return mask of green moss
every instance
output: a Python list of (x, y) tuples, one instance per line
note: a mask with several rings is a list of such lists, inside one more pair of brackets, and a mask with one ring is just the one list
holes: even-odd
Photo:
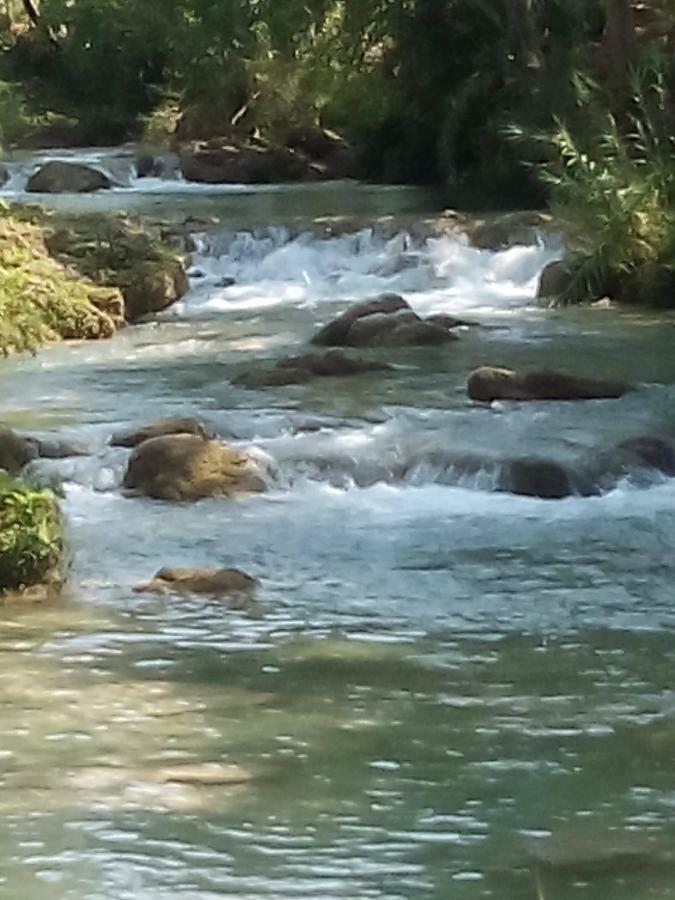
[(0, 593), (33, 586), (47, 581), (57, 567), (63, 551), (62, 522), (57, 501), (51, 492), (31, 487), (0, 472)]

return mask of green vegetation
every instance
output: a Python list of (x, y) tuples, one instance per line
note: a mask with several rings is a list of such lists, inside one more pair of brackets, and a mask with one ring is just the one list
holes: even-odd
[[(549, 201), (572, 227), (576, 248), (569, 297), (609, 292), (633, 299), (670, 297), (673, 236), (671, 213), (673, 186), (670, 134), (675, 132), (675, 11), (671, 0), (247, 0), (7, 0), (0, 30), (0, 136), (5, 144), (106, 143), (135, 137), (154, 145), (215, 138), (241, 146), (255, 140), (269, 147), (318, 147), (326, 130), (340, 133), (355, 147), (359, 175), (376, 180), (443, 184), (447, 204), (536, 207)], [(513, 141), (514, 131), (531, 139)]]
[(62, 524), (57, 501), (51, 492), (31, 487), (0, 472), (0, 594), (33, 586), (45, 582), (53, 577), (63, 551)]
[[(562, 115), (574, 102), (568, 76), (596, 55), (605, 17), (601, 0), (247, 0), (114, 0), (44, 0), (25, 3), (9, 1), (0, 76), (21, 84), (33, 116), (51, 111), (74, 125), (73, 140), (105, 143), (145, 134), (153, 144), (177, 125), (180, 139), (220, 136), (234, 130), (284, 144), (304, 129), (320, 126), (340, 132), (358, 147), (362, 174), (380, 180), (447, 182), (457, 197), (481, 184), (489, 202), (542, 195), (503, 132), (513, 120), (530, 127), (546, 127), (552, 110)], [(36, 126), (36, 139), (46, 134)]]

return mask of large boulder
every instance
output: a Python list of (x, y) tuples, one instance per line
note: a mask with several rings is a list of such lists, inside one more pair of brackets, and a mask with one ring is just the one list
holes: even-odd
[(252, 144), (243, 145), (215, 139), (204, 143), (194, 144), (182, 150), (179, 156), (180, 167), (185, 180), (206, 183), (268, 183), (301, 181), (316, 178), (316, 174), (304, 156), (289, 148)]
[(157, 593), (204, 594), (214, 596), (245, 593), (250, 593), (256, 586), (256, 580), (241, 570), (229, 568), (218, 569), (210, 568), (162, 568), (155, 575), (150, 582), (133, 587), (136, 593)]
[(29, 177), (26, 188), (27, 192), (52, 193), (84, 193), (111, 188), (111, 181), (104, 173), (89, 166), (78, 163), (58, 161), (52, 161), (44, 164), (34, 174)]
[(140, 261), (131, 269), (123, 289), (127, 321), (133, 322), (143, 317), (162, 311), (183, 297), (189, 288), (189, 280), (183, 265), (179, 259), (167, 255), (161, 259)]
[(537, 401), (549, 400), (562, 401), (620, 398), (631, 389), (628, 385), (603, 380), (582, 378), (561, 373), (543, 370), (539, 371), (521, 372), (499, 367), (484, 366), (477, 369), (469, 376), (467, 388), (469, 397), (475, 401), (489, 403), (496, 400)]
[(36, 456), (36, 449), (30, 440), (20, 436), (8, 426), (0, 423), (0, 468), (11, 475), (16, 475), (23, 469), (26, 464)]
[(385, 364), (347, 356), (341, 350), (330, 350), (324, 352), (312, 353), (284, 359), (269, 367), (245, 374), (238, 378), (236, 383), (251, 388), (281, 386), (304, 383), (316, 377), (347, 377), (375, 371), (386, 371), (392, 368)]
[(189, 417), (174, 416), (154, 421), (138, 429), (113, 434), (110, 443), (114, 446), (133, 448), (147, 440), (157, 437), (178, 434), (191, 434), (206, 439), (208, 434), (204, 426), (199, 420)]
[(193, 434), (180, 434), (156, 437), (139, 444), (132, 453), (123, 483), (125, 488), (158, 500), (175, 501), (192, 501), (215, 496), (234, 496), (240, 494), (265, 491), (266, 485), (258, 466), (252, 458), (216, 440), (209, 440)]
[(313, 344), (323, 346), (356, 346), (360, 347), (383, 346), (416, 346), (448, 343), (458, 338), (444, 322), (424, 320), (415, 313), (403, 298), (395, 294), (384, 294), (373, 299), (353, 304), (339, 316), (322, 327), (312, 340)]

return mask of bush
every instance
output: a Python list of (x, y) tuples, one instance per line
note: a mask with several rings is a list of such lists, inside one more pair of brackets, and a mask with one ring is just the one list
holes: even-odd
[[(572, 247), (572, 275), (564, 300), (593, 299), (607, 293), (619, 299), (658, 303), (654, 289), (660, 284), (672, 288), (675, 272), (675, 138), (672, 132), (672, 114), (661, 68), (657, 65), (634, 72), (632, 103), (621, 118), (611, 112), (601, 89), (588, 78), (576, 77), (580, 115), (572, 124), (558, 120), (555, 133), (537, 138), (553, 160), (541, 168), (542, 179), (551, 187), (551, 209), (568, 233)], [(675, 297), (668, 295), (671, 306)]]
[(58, 504), (53, 494), (49, 491), (33, 488), (0, 472), (0, 593), (30, 587), (47, 581), (56, 569), (63, 551), (62, 525)]

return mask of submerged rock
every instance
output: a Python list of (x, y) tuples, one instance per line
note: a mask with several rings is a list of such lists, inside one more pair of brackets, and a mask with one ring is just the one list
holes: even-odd
[(22, 437), (7, 425), (0, 423), (0, 468), (10, 475), (17, 475), (36, 455), (36, 450), (32, 442), (27, 438)]
[(559, 833), (542, 840), (530, 842), (529, 853), (531, 863), (541, 870), (562, 873), (578, 877), (601, 874), (615, 875), (665, 865), (674, 866), (675, 856), (669, 846), (657, 837), (652, 835), (619, 831), (603, 833), (595, 831), (586, 833), (582, 831)]
[(252, 388), (291, 385), (304, 383), (315, 377), (343, 377), (357, 375), (373, 371), (386, 371), (392, 369), (388, 365), (376, 362), (350, 357), (339, 350), (332, 350), (321, 353), (307, 354), (282, 360), (271, 367), (241, 376), (236, 383)]
[(113, 434), (110, 443), (114, 446), (133, 448), (147, 440), (157, 437), (176, 434), (193, 434), (205, 439), (209, 436), (203, 424), (195, 418), (174, 416), (154, 421), (138, 429)]
[(216, 596), (238, 593), (248, 593), (255, 589), (257, 580), (240, 570), (229, 568), (163, 568), (158, 571), (150, 582), (133, 587), (135, 593), (168, 593), (172, 592), (204, 594)]
[(34, 449), (37, 456), (43, 459), (53, 459), (55, 460), (87, 456), (91, 455), (91, 449), (83, 444), (73, 441), (50, 439), (38, 439), (28, 438)]
[(208, 787), (242, 784), (251, 781), (254, 775), (239, 765), (210, 762), (206, 763), (180, 764), (163, 767), (130, 768), (115, 766), (97, 766), (74, 769), (69, 774), (69, 782), (73, 787), (90, 791), (106, 790), (132, 784), (181, 784)]
[(579, 378), (575, 376), (545, 370), (528, 372), (521, 372), (503, 368), (487, 366), (476, 369), (470, 376), (467, 387), (469, 396), (472, 400), (489, 403), (495, 400), (537, 401), (548, 400), (567, 401), (589, 399), (613, 399), (621, 397), (631, 389), (628, 385), (596, 379)]
[(566, 469), (558, 463), (552, 461), (534, 458), (520, 458), (505, 461), (501, 467), (497, 482), (497, 490), (524, 496), (535, 497), (542, 499), (562, 499), (575, 493), (570, 477)]
[(29, 177), (26, 188), (27, 192), (54, 193), (85, 193), (111, 188), (111, 181), (104, 173), (89, 166), (78, 163), (59, 161), (52, 161), (44, 164), (34, 174)]
[(415, 313), (403, 298), (395, 294), (384, 294), (379, 297), (354, 304), (335, 319), (325, 325), (312, 339), (313, 344), (323, 346), (351, 346), (360, 347), (383, 346), (419, 346), (448, 343), (458, 338), (448, 327), (447, 322), (424, 320)]
[(266, 490), (266, 485), (258, 466), (251, 456), (236, 450), (217, 440), (209, 440), (193, 434), (178, 434), (151, 438), (138, 445), (132, 453), (123, 483), (125, 488), (158, 500), (175, 501), (192, 501), (215, 496), (233, 496), (245, 493), (258, 493)]

